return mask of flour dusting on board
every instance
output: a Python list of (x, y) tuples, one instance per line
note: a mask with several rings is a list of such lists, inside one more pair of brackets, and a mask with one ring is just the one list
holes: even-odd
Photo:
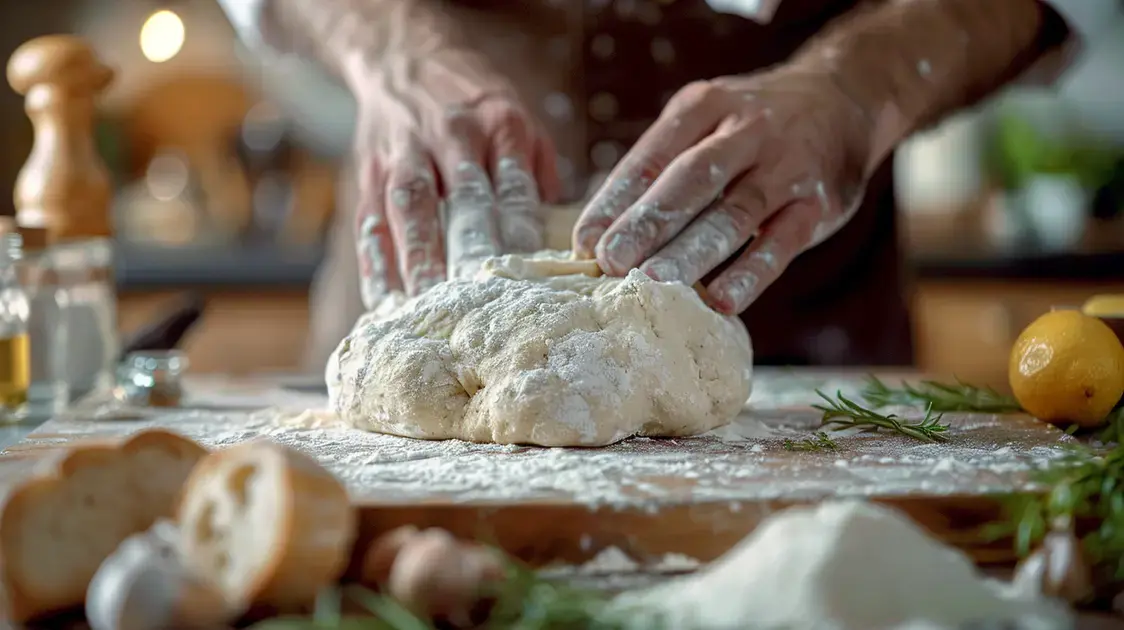
[(698, 569), (702, 564), (699, 560), (683, 554), (675, 553), (668, 553), (652, 562), (641, 562), (616, 546), (610, 546), (601, 550), (587, 561), (579, 565), (557, 565), (541, 570), (540, 575), (549, 578), (559, 578), (581, 576), (615, 575), (624, 573), (643, 572), (659, 574), (674, 573), (685, 573)]
[[(121, 435), (154, 425), (175, 430), (212, 447), (221, 447), (264, 436), (312, 455), (346, 483), (356, 500), (409, 503), (421, 500), (490, 503), (551, 499), (574, 501), (593, 506), (628, 506), (658, 509), (659, 505), (725, 501), (733, 505), (774, 498), (813, 501), (835, 496), (861, 497), (1003, 492), (1025, 486), (1027, 472), (1062, 453), (1059, 444), (1072, 438), (1022, 416), (948, 414), (945, 419), (952, 425), (947, 444), (928, 444), (889, 434), (839, 434), (835, 452), (790, 452), (783, 449), (783, 439), (807, 436), (818, 427), (819, 415), (806, 406), (815, 401), (814, 389), (848, 391), (861, 383), (829, 383), (762, 373), (748, 409), (718, 435), (671, 439), (638, 438), (598, 449), (551, 448), (474, 444), (456, 440), (426, 441), (370, 433), (346, 427), (326, 411), (323, 398), (277, 400), (278, 408), (256, 411), (172, 411), (133, 421), (53, 420), (29, 438), (30, 442), (57, 442), (59, 434), (83, 434), (91, 437)], [(916, 411), (902, 413), (908, 418), (921, 415)]]

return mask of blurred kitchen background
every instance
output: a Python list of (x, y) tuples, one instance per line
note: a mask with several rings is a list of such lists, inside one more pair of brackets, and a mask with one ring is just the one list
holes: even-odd
[[(39, 0), (1, 3), (0, 52), (5, 60), (22, 41), (51, 32), (73, 32), (87, 37), (119, 75), (104, 101), (97, 141), (118, 185), (114, 211), (119, 245), (120, 322), (125, 332), (140, 327), (183, 291), (196, 290), (207, 297), (207, 315), (185, 344), (195, 370), (234, 372), (295, 369), (300, 363), (308, 327), (307, 294), (333, 213), (337, 164), (350, 143), (352, 104), (322, 96), (338, 87), (287, 83), (284, 74), (265, 69), (241, 49), (224, 13), (213, 0)], [(1079, 304), (1093, 292), (1124, 292), (1124, 13), (1106, 3), (1090, 2), (1077, 18), (1095, 34), (1076, 63), (1057, 90), (1013, 88), (978, 111), (963, 115), (912, 140), (897, 155), (896, 188), (903, 220), (901, 234), (913, 273), (916, 363), (923, 369), (1006, 388), (1006, 358), (1011, 343), (1025, 325), (1053, 305)], [(11, 214), (12, 184), (31, 146), (32, 136), (20, 96), (0, 88), (0, 213)]]

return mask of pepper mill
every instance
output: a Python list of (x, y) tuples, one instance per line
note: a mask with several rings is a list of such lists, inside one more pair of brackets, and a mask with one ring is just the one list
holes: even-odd
[(57, 292), (68, 307), (57, 314), (43, 313), (44, 317), (62, 318), (66, 331), (66, 379), (69, 391), (76, 396), (113, 387), (118, 349), (111, 213), (111, 184), (109, 174), (94, 146), (95, 101), (112, 81), (113, 71), (99, 61), (91, 46), (78, 36), (52, 35), (27, 41), (12, 54), (6, 70), (10, 86), (25, 98), (25, 109), (33, 125), (35, 138), (32, 150), (17, 179), (14, 197), (17, 223), (24, 229), (42, 229), (52, 244), (45, 259), (52, 268), (47, 276), (55, 279)]
[(68, 35), (51, 35), (30, 40), (19, 47), (10, 58), (7, 70), (8, 82), (14, 90), (25, 97), (25, 109), (34, 127), (35, 137), (33, 148), (17, 179), (14, 198), (18, 221), (21, 225), (47, 228), (55, 241), (94, 237), (105, 237), (111, 234), (109, 211), (111, 188), (107, 170), (95, 149), (93, 138), (94, 101), (112, 81), (113, 71), (98, 60), (91, 47), (80, 38)]

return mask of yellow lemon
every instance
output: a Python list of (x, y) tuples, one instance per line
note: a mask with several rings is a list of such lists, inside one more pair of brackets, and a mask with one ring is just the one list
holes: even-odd
[(1099, 426), (1124, 393), (1124, 347), (1110, 328), (1101, 320), (1073, 310), (1061, 310), (1048, 313), (1038, 318), (1023, 331), (1015, 342), (1009, 361), (1009, 379), (1014, 395), (1025, 410), (1040, 419), (1051, 422), (1071, 422), (1087, 427)]

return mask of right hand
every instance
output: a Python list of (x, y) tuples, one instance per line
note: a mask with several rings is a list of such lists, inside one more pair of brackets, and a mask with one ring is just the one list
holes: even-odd
[[(350, 81), (359, 105), (355, 166), (358, 170), (357, 246), (364, 304), (371, 309), (387, 292), (396, 290), (415, 295), (450, 277), (471, 277), (481, 259), (507, 250), (530, 251), (542, 248), (541, 198), (554, 199), (559, 190), (553, 142), (520, 103), (512, 87), (477, 54), (459, 49), (438, 49), (421, 56), (394, 52), (379, 60), (376, 68)], [(440, 200), (446, 201), (446, 243), (438, 211)]]

